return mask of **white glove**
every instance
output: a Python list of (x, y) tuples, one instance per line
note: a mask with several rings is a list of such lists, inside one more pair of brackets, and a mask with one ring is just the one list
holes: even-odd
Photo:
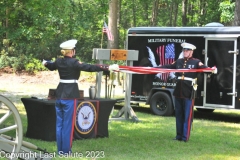
[(112, 64), (114, 65), (110, 65), (108, 68), (109, 71), (119, 71), (119, 65), (117, 64)]
[(43, 59), (42, 63), (45, 67), (45, 65), (47, 61)]
[(215, 66), (210, 69), (213, 69), (212, 73), (215, 74), (217, 74), (218, 71), (216, 67)]

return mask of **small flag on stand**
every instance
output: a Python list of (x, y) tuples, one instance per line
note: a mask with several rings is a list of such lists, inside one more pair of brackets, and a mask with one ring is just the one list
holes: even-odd
[(106, 33), (108, 37), (108, 40), (113, 41), (113, 36), (108, 27), (106, 23), (104, 21), (103, 28), (103, 33)]

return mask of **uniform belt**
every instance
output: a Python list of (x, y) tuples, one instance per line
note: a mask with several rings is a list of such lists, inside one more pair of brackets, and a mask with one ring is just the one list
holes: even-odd
[(78, 83), (78, 80), (66, 80), (60, 79), (60, 83)]
[(178, 79), (183, 80), (187, 80), (192, 82), (192, 86), (197, 85), (197, 78), (193, 78), (181, 76), (182, 77), (178, 77)]
[(195, 79), (188, 77), (187, 77), (181, 76), (183, 77), (178, 77), (178, 79), (183, 80), (193, 81)]

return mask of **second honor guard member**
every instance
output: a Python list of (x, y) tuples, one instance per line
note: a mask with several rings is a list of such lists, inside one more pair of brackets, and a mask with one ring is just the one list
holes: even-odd
[(64, 57), (56, 59), (56, 61), (52, 62), (47, 61), (43, 60), (42, 64), (50, 70), (58, 70), (60, 80), (56, 90), (56, 100), (55, 104), (56, 114), (56, 135), (58, 154), (71, 154), (74, 126), (74, 117), (76, 109), (78, 103), (77, 99), (81, 97), (80, 96), (78, 85), (78, 80), (80, 76), (81, 71), (94, 72), (104, 71), (111, 70), (119, 70), (118, 65), (111, 65), (107, 68), (103, 68), (99, 66), (90, 64), (82, 63), (74, 57), (76, 51), (75, 46), (78, 41), (74, 39), (64, 42), (60, 45), (61, 51)]
[[(177, 79), (176, 86), (174, 90), (173, 94), (175, 97), (175, 106), (176, 128), (176, 137), (173, 139), (175, 140), (187, 142), (189, 140), (192, 121), (193, 107), (194, 98), (197, 85), (196, 86), (196, 81), (197, 73), (195, 72), (177, 72), (176, 75)], [(155, 68), (160, 68), (181, 69), (194, 69), (209, 68), (203, 64), (200, 60), (192, 57), (193, 53), (193, 52), (196, 48), (197, 47), (192, 44), (188, 43), (182, 43), (181, 46), (182, 46), (183, 58), (180, 58), (171, 64), (161, 66)]]

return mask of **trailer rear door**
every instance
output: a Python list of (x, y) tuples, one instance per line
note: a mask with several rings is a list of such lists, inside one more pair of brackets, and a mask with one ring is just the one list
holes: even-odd
[(204, 91), (202, 92), (203, 100), (203, 106), (206, 108), (218, 109), (219, 108), (224, 108), (235, 109), (235, 102), (237, 94), (236, 91), (236, 81), (237, 47), (237, 37), (205, 37), (205, 63), (210, 67), (216, 66), (218, 68), (218, 72), (216, 75), (204, 74)]

